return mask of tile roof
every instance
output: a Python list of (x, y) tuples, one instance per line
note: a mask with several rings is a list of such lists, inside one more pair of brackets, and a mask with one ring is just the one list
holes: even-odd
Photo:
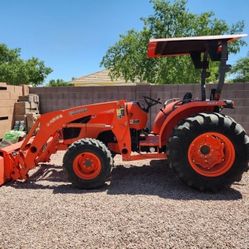
[(127, 82), (121, 77), (117, 79), (113, 80), (111, 78), (109, 75), (109, 70), (105, 69), (104, 70), (93, 73), (88, 75), (82, 76), (71, 81), (75, 86), (83, 86), (104, 85), (134, 85), (139, 82)]

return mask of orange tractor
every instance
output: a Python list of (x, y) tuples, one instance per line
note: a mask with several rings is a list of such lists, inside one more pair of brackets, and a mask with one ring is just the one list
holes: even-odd
[[(75, 187), (88, 189), (102, 186), (110, 177), (113, 161), (113, 155), (120, 154), (125, 161), (149, 159), (168, 159), (169, 165), (183, 182), (202, 191), (216, 191), (241, 179), (243, 173), (248, 169), (249, 139), (241, 125), (237, 123), (232, 118), (221, 113), (222, 108), (235, 108), (232, 100), (220, 100), (225, 74), (229, 67), (226, 63), (228, 58), (227, 44), (245, 35), (227, 35), (225, 36), (213, 36), (182, 38), (158, 39), (150, 40), (148, 47), (148, 56), (153, 58), (165, 56), (190, 55), (196, 68), (201, 69), (201, 100), (192, 100), (192, 93), (186, 93), (182, 99), (171, 99), (162, 104), (159, 99), (144, 96), (146, 105), (142, 106), (137, 102), (127, 102), (123, 100), (80, 106), (64, 110), (55, 111), (41, 115), (23, 141), (0, 149), (0, 185), (12, 180), (27, 179), (29, 171), (40, 163), (49, 161), (51, 155), (59, 150), (66, 150), (63, 161), (63, 166), (69, 180)], [(219, 74), (219, 81), (216, 88), (211, 90), (209, 99), (206, 98), (205, 81), (208, 76), (208, 60), (220, 61)], [(149, 109), (156, 104), (163, 105), (156, 117), (151, 132), (146, 127)]]

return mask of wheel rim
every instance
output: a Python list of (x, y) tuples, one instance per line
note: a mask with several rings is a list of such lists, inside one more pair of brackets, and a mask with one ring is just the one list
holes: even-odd
[(198, 173), (204, 176), (211, 177), (216, 177), (225, 174), (232, 166), (235, 160), (235, 150), (233, 145), (231, 141), (227, 137), (220, 133), (214, 132), (207, 132), (200, 135), (193, 140), (190, 145), (188, 151), (188, 160), (192, 168)]
[(73, 165), (73, 169), (76, 175), (81, 178), (85, 180), (91, 180), (95, 178), (100, 174), (101, 168), (101, 162), (97, 155), (91, 152), (84, 152), (80, 154), (74, 159)]

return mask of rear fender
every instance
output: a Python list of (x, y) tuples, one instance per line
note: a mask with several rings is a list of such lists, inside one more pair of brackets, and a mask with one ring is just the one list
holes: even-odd
[(201, 112), (213, 112), (217, 111), (217, 107), (226, 107), (227, 103), (224, 101), (194, 101), (196, 102), (191, 102), (180, 105), (173, 111), (168, 115), (161, 127), (159, 135), (159, 147), (166, 145), (170, 136), (172, 135), (173, 131), (173, 129), (177, 126), (179, 122), (189, 117)]

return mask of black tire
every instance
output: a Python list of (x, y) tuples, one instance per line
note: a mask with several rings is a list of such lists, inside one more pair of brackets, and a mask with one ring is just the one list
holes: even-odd
[[(85, 138), (75, 142), (71, 145), (65, 154), (63, 160), (63, 167), (66, 172), (68, 176), (68, 180), (76, 187), (82, 189), (91, 189), (100, 187), (104, 185), (106, 181), (110, 176), (111, 170), (113, 164), (113, 160), (110, 152), (105, 145), (100, 141), (96, 139), (89, 138)], [(75, 171), (73, 166), (75, 158), (85, 152), (93, 154), (99, 159), (101, 163), (101, 167), (100, 172), (95, 178), (91, 179), (84, 179), (78, 176)]]
[[(183, 182), (192, 187), (204, 191), (208, 191), (215, 192), (225, 187), (230, 186), (233, 182), (241, 180), (243, 172), (248, 170), (249, 148), (249, 138), (241, 125), (237, 123), (231, 118), (225, 115), (218, 113), (201, 113), (195, 116), (185, 119), (182, 123), (174, 129), (172, 137), (169, 140), (169, 148), (168, 153), (170, 165), (176, 173), (177, 175)], [(188, 150), (191, 143), (195, 138), (206, 132), (216, 132), (223, 135), (231, 141), (234, 146), (235, 152), (235, 159), (230, 169), (223, 174), (216, 176), (209, 177), (198, 173), (191, 166), (188, 159)]]

